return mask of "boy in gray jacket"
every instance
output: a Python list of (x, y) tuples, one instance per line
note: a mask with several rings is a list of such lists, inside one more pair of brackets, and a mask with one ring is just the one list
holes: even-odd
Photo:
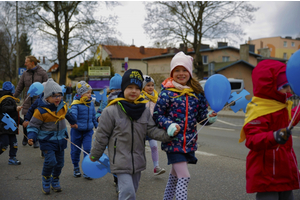
[(90, 156), (91, 161), (95, 162), (101, 157), (107, 146), (109, 155), (111, 173), (116, 174), (118, 179), (119, 192), (119, 199), (135, 199), (141, 175), (141, 171), (146, 170), (145, 141), (146, 135), (153, 139), (166, 142), (171, 140), (180, 130), (179, 126), (168, 129), (168, 133), (164, 130), (158, 128), (153, 120), (149, 109), (144, 104), (148, 101), (143, 99), (140, 95), (143, 83), (143, 75), (141, 71), (136, 69), (129, 69), (124, 74), (122, 78), (121, 90), (122, 90), (117, 98), (110, 102), (107, 107), (103, 110), (97, 130), (95, 134), (95, 139), (92, 145)]

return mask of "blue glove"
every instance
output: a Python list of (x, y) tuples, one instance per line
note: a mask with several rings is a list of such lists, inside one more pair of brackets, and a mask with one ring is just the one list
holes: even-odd
[(213, 123), (217, 120), (217, 116), (213, 117), (209, 117), (209, 114), (210, 116), (213, 112), (214, 111), (210, 111), (207, 115), (207, 117), (209, 121), (209, 123), (213, 124), (211, 123)]
[(170, 137), (173, 137), (174, 136), (174, 132), (177, 130), (176, 125), (179, 125), (177, 123), (173, 123), (168, 127), (167, 132)]

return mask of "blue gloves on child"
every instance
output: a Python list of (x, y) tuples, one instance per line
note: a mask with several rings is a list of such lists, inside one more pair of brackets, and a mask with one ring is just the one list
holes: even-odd
[(280, 130), (274, 132), (274, 137), (277, 143), (280, 144), (285, 144), (289, 138), (292, 132), (291, 133), (291, 129), (285, 128), (281, 129), (278, 129)]
[(213, 123), (217, 120), (217, 116), (213, 117), (209, 117), (209, 114), (210, 116), (213, 112), (214, 111), (210, 111), (207, 115), (207, 117), (209, 121), (208, 122), (212, 124)]

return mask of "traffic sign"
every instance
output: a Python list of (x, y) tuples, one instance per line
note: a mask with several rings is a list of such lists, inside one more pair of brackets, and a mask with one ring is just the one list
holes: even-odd
[(26, 70), (26, 68), (18, 68), (18, 75), (21, 76)]

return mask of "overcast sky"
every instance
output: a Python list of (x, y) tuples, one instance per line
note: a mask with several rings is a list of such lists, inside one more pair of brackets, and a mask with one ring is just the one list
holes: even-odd
[[(232, 43), (227, 40), (230, 46), (234, 46), (239, 47), (239, 45), (244, 43), (248, 38), (255, 39), (267, 37), (271, 37), (282, 36), (280, 37), (290, 36), (293, 38), (300, 37), (300, 1), (255, 1), (250, 3), (260, 8), (255, 14), (255, 22), (249, 25), (244, 25), (243, 27), (246, 34), (239, 44)], [(123, 5), (115, 7), (111, 10), (106, 11), (119, 16), (119, 22), (117, 26), (118, 31), (123, 34), (118, 39), (129, 45), (133, 44), (136, 46), (143, 46), (148, 47), (153, 45), (150, 40), (144, 32), (143, 25), (146, 15), (146, 11), (142, 1), (133, 1), (129, 2), (125, 1), (119, 1)], [(217, 41), (202, 41), (202, 43), (216, 46)], [(33, 44), (33, 54), (40, 54), (39, 49)], [(101, 10), (101, 15), (105, 15), (105, 10)], [(79, 59), (82, 60), (81, 56), (75, 60)]]

